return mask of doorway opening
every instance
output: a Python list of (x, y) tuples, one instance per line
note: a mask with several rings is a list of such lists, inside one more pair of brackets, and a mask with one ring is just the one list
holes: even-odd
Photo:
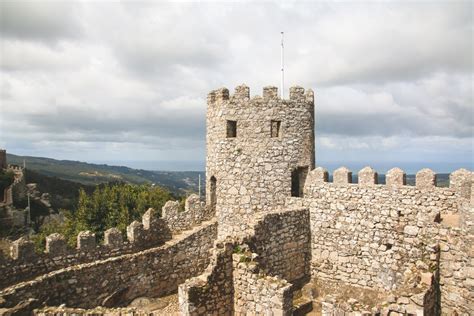
[(294, 197), (303, 197), (303, 190), (307, 174), (308, 174), (308, 168), (309, 167), (306, 166), (302, 167), (298, 167), (293, 170), (291, 174), (291, 196)]

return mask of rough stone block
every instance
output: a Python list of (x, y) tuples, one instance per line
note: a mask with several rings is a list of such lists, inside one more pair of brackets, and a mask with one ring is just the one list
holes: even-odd
[(450, 174), (450, 188), (452, 188), (458, 192), (459, 196), (465, 199), (469, 199), (471, 195), (471, 188), (474, 181), (474, 173), (462, 168), (457, 170)]
[(364, 185), (368, 186), (376, 184), (378, 184), (378, 174), (374, 169), (369, 166), (367, 166), (360, 170), (358, 174), (358, 184), (360, 185)]
[(268, 86), (263, 88), (263, 98), (266, 99), (274, 99), (278, 98), (278, 88), (273, 86)]
[(244, 99), (248, 99), (250, 96), (250, 88), (247, 86), (243, 84), (241, 85), (236, 87), (235, 90), (234, 94), (234, 98)]
[(167, 201), (163, 207), (162, 210), (162, 218), (166, 219), (167, 218), (174, 216), (179, 210), (179, 202), (177, 201)]
[(142, 221), (143, 227), (145, 230), (150, 230), (157, 226), (155, 225), (158, 218), (156, 212), (153, 208), (149, 208), (143, 215), (142, 217)]
[(198, 212), (202, 212), (203, 207), (204, 207), (201, 202), (201, 200), (197, 194), (191, 194), (185, 201), (185, 211), (187, 212), (191, 212), (195, 213)]
[(344, 167), (340, 167), (334, 171), (333, 178), (333, 182), (337, 184), (347, 184), (352, 183), (352, 173), (348, 168)]
[(77, 249), (82, 250), (94, 250), (96, 247), (96, 243), (95, 234), (89, 231), (80, 231), (77, 237)]
[(215, 100), (218, 101), (228, 100), (229, 98), (229, 90), (226, 88), (222, 88), (215, 91)]
[(314, 91), (312, 89), (308, 89), (305, 94), (306, 98), (306, 102), (313, 104), (314, 104)]
[(321, 183), (328, 182), (328, 172), (325, 168), (319, 167), (317, 167), (309, 172), (308, 176), (306, 181), (307, 181), (308, 184), (317, 183)]
[(129, 242), (132, 243), (139, 244), (143, 242), (144, 238), (144, 231), (143, 226), (140, 222), (136, 221), (134, 221), (128, 226), (127, 227), (127, 237)]
[(54, 233), (46, 237), (46, 248), (45, 252), (53, 256), (57, 256), (62, 255), (66, 253), (67, 247), (65, 239), (63, 235), (56, 233)]
[(428, 189), (432, 188), (436, 186), (436, 175), (431, 169), (425, 168), (421, 170), (416, 174), (416, 187), (420, 189)]
[(12, 244), (10, 248), (10, 255), (13, 259), (18, 260), (29, 260), (33, 259), (36, 255), (34, 248), (34, 244), (33, 242), (26, 239), (26, 238), (23, 237), (14, 241)]
[(402, 169), (398, 168), (391, 168), (386, 174), (386, 185), (394, 187), (398, 187), (406, 185), (406, 174)]
[(305, 99), (305, 98), (304, 94), (305, 90), (303, 87), (297, 86), (292, 86), (294, 87), (290, 87), (290, 96), (289, 94), (290, 100), (298, 100)]
[(114, 248), (117, 248), (121, 246), (123, 242), (123, 238), (121, 232), (116, 228), (111, 228), (107, 230), (106, 230), (104, 234), (104, 245)]

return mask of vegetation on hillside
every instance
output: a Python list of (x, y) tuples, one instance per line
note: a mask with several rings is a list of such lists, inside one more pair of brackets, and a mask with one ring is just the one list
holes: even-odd
[(9, 163), (22, 165), (25, 160), (28, 170), (33, 170), (44, 175), (55, 177), (88, 185), (95, 185), (103, 183), (116, 182), (125, 182), (135, 184), (155, 184), (163, 186), (167, 188), (174, 193), (180, 195), (192, 191), (197, 191), (199, 173), (205, 179), (203, 172), (185, 171), (180, 172), (170, 171), (151, 171), (138, 169), (134, 169), (122, 166), (112, 166), (105, 164), (94, 164), (76, 161), (64, 160), (57, 160), (49, 158), (22, 156), (7, 154), (7, 159)]
[[(49, 198), (52, 208), (56, 210), (63, 209), (74, 209), (78, 201), (80, 188), (90, 195), (94, 190), (96, 186), (94, 185), (88, 185), (42, 174), (34, 170), (28, 168), (25, 172), (25, 179), (26, 183), (36, 183), (38, 191), (45, 193), (49, 193)], [(34, 212), (34, 208), (32, 208), (32, 212)]]
[(145, 213), (148, 208), (152, 207), (160, 214), (162, 206), (169, 200), (174, 198), (170, 191), (158, 186), (144, 185), (117, 184), (97, 186), (95, 190), (90, 194), (80, 188), (78, 201), (74, 211), (62, 211), (67, 219), (63, 222), (55, 221), (43, 225), (38, 233), (33, 238), (38, 249), (43, 250), (46, 236), (52, 233), (62, 233), (66, 238), (69, 245), (74, 246), (76, 242), (76, 237), (79, 232), (87, 230), (94, 232), (98, 240), (102, 240), (104, 231), (115, 226), (125, 235), (127, 226), (134, 220), (141, 220), (141, 216)]
[(3, 199), (3, 194), (4, 190), (14, 182), (14, 175), (13, 171), (8, 171), (1, 169), (0, 170), (0, 195)]

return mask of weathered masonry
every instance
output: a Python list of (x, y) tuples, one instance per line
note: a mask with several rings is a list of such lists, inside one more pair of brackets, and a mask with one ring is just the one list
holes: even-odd
[(279, 98), (276, 86), (263, 88), (263, 95), (250, 98), (250, 88), (243, 85), (236, 88), (231, 96), (226, 88), (214, 91), (208, 94), (207, 129), (207, 159), (206, 163), (207, 185), (207, 200), (215, 204), (219, 223), (219, 236), (231, 235), (241, 233), (251, 227), (248, 225), (257, 213), (269, 211), (284, 206), (286, 196), (301, 196), (306, 175), (314, 166), (315, 149), (314, 144), (314, 95), (311, 89), (307, 91), (300, 87), (291, 88), (288, 100)]
[[(262, 96), (250, 97), (249, 87), (239, 86), (232, 95), (225, 87), (208, 94), (207, 129), (206, 204), (193, 195), (187, 199), (185, 212), (179, 211), (179, 202), (168, 202), (162, 209), (163, 218), (156, 218), (152, 209), (145, 214), (142, 221), (130, 224), (126, 241), (113, 229), (107, 232), (105, 244), (96, 246), (94, 236), (87, 232), (79, 233), (76, 251), (66, 250), (61, 236), (53, 235), (47, 239), (47, 253), (35, 254), (29, 241), (21, 239), (14, 243), (11, 257), (0, 260), (0, 283), (0, 306), (12, 311), (34, 311), (39, 315), (90, 313), (114, 315), (145, 312), (120, 308), (138, 296), (159, 296), (178, 292), (180, 313), (186, 315), (302, 315), (312, 310), (323, 315), (470, 315), (474, 309), (474, 209), (473, 172), (461, 168), (450, 175), (449, 187), (437, 187), (437, 175), (429, 168), (417, 172), (415, 186), (407, 185), (404, 171), (396, 167), (386, 172), (386, 184), (378, 184), (378, 173), (370, 167), (359, 170), (357, 183), (352, 183), (352, 171), (344, 167), (335, 170), (331, 178), (324, 168), (315, 166), (314, 123), (314, 92), (300, 87), (291, 87), (288, 99), (280, 99), (276, 87), (265, 87)], [(63, 305), (67, 307), (44, 307)]]

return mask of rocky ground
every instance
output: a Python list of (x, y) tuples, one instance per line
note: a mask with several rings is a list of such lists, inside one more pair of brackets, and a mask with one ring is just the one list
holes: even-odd
[(179, 308), (178, 297), (177, 293), (168, 296), (157, 298), (153, 298), (141, 297), (134, 300), (128, 307), (133, 307), (145, 312), (150, 313), (154, 315), (179, 315)]

